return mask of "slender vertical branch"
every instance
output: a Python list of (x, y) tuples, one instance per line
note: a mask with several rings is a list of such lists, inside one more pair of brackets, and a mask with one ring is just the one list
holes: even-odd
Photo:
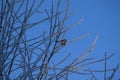
[(106, 80), (106, 69), (107, 63), (106, 54), (105, 52), (105, 57), (104, 68), (104, 80)]

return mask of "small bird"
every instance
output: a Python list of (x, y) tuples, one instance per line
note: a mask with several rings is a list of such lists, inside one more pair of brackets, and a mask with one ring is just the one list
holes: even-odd
[(61, 39), (63, 40), (55, 41), (56, 42), (60, 42), (61, 45), (66, 45), (67, 40), (65, 39)]

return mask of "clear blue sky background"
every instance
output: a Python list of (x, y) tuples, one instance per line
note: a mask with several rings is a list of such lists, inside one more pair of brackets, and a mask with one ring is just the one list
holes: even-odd
[[(109, 60), (108, 65), (107, 67), (110, 68), (114, 66), (119, 63), (120, 65), (120, 59), (119, 61), (120, 55), (120, 42), (119, 44), (120, 38), (120, 0), (71, 0), (71, 10), (76, 9), (76, 12), (69, 21), (71, 25), (73, 23), (81, 18), (85, 19), (84, 20), (84, 22), (69, 32), (67, 36), (68, 38), (72, 37), (79, 36), (85, 33), (89, 32), (93, 33), (90, 36), (80, 41), (76, 41), (73, 45), (72, 43), (71, 46), (69, 49), (72, 53), (77, 54), (78, 54), (82, 52), (89, 47), (96, 35), (99, 35), (99, 38), (96, 45), (94, 50), (93, 51), (90, 55), (100, 59), (100, 58), (104, 57), (104, 53), (107, 52), (107, 55), (109, 55), (113, 53), (115, 53), (115, 54), (111, 60)], [(102, 67), (104, 63), (102, 63), (102, 64), (94, 66), (99, 69), (100, 69), (104, 68)], [(116, 75), (116, 79), (113, 80), (116, 80), (120, 75), (120, 68), (118, 72)], [(100, 79), (98, 80), (102, 80), (104, 78), (97, 76)], [(110, 74), (109, 72), (108, 74)]]

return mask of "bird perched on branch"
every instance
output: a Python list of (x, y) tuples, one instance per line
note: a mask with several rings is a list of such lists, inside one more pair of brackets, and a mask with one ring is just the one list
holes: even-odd
[(61, 39), (63, 40), (56, 41), (54, 42), (58, 42), (62, 45), (66, 45), (67, 40), (65, 39)]

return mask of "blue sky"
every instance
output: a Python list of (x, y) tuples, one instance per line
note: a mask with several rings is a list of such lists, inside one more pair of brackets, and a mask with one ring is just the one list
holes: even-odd
[[(96, 35), (99, 35), (99, 38), (96, 45), (94, 49), (90, 55), (91, 56), (93, 56), (97, 58), (101, 58), (103, 57), (105, 52), (107, 52), (107, 55), (109, 55), (113, 53), (115, 53), (115, 54), (108, 63), (108, 66), (109, 68), (114, 66), (119, 63), (120, 63), (119, 59), (120, 55), (120, 45), (119, 40), (120, 42), (120, 35), (119, 37), (120, 31), (120, 0), (71, 0), (71, 10), (75, 9), (76, 11), (76, 12), (69, 21), (70, 24), (74, 23), (76, 21), (80, 20), (82, 18), (85, 20), (79, 25), (73, 29), (69, 32), (68, 33), (67, 37), (69, 38), (77, 36), (79, 36), (88, 32), (91, 32), (92, 34), (86, 38), (82, 40), (76, 42), (72, 44), (71, 45), (70, 49), (72, 49), (71, 52), (76, 54), (76, 55), (82, 52), (90, 46)], [(119, 76), (120, 70), (116, 76), (116, 78), (119, 77)], [(98, 69), (103, 68), (98, 65), (97, 67)], [(102, 79), (103, 78), (99, 79), (102, 80)], [(71, 34), (72, 33), (74, 34)]]
[[(99, 35), (99, 37), (95, 50), (96, 51), (102, 54), (102, 53), (106, 51), (110, 53), (115, 52), (117, 54), (119, 54), (120, 50), (120, 44), (119, 46), (120, 37), (119, 39), (120, 30), (119, 32), (120, 22), (120, 14), (119, 16), (120, 12), (120, 1), (118, 0), (80, 0), (78, 1), (71, 1), (71, 5), (72, 9), (76, 9), (76, 11), (75, 15), (72, 16), (72, 19), (69, 19), (71, 20), (69, 21), (73, 23), (81, 18), (85, 19), (84, 20), (84, 22), (76, 27), (76, 28), (72, 30), (75, 34), (74, 35), (78, 36), (84, 33), (91, 32), (91, 38), (94, 34), (95, 37), (95, 35)], [(89, 38), (88, 39), (90, 42)]]

